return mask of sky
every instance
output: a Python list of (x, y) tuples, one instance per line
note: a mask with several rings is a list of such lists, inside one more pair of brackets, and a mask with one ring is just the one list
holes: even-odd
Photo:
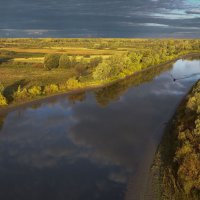
[(35, 38), (50, 37), (99, 37), (116, 38), (120, 37), (141, 38), (147, 37), (152, 38), (158, 37), (195, 38), (200, 38), (200, 0), (0, 0), (0, 37), (31, 37)]

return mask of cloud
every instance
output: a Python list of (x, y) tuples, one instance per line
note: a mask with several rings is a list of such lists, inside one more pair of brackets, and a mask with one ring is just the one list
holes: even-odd
[(200, 9), (194, 9), (186, 11), (186, 13), (191, 14), (198, 14), (197, 17), (200, 13)]
[[(196, 1), (173, 0), (164, 0), (160, 1), (156, 0), (129, 0), (125, 1), (119, 0), (104, 0), (100, 1), (94, 0), (85, 0), (84, 2), (80, 0), (61, 0), (57, 1), (49, 0), (37, 0), (33, 1), (29, 0), (8, 0), (1, 3), (0, 12), (0, 37), (31, 37), (112, 37), (159, 37), (174, 36), (174, 37), (182, 35), (186, 32), (186, 37), (191, 37), (200, 35), (193, 30), (189, 34), (187, 30), (188, 22), (194, 27), (199, 27), (200, 12), (197, 8), (198, 2)], [(175, 27), (180, 26), (185, 28), (181, 31), (177, 29), (175, 33), (170, 29), (171, 26)], [(142, 30), (142, 24), (147, 25), (155, 25), (153, 26), (149, 26), (149, 29)], [(164, 31), (162, 30), (164, 24), (166, 26)], [(129, 25), (134, 22), (134, 27)]]

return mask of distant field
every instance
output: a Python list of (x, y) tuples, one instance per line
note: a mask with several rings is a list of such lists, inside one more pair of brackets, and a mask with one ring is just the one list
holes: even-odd
[(24, 66), (20, 67), (5, 67), (1, 68), (1, 77), (2, 75), (3, 79), (1, 79), (1, 84), (2, 82), (5, 87), (9, 86), (8, 87), (18, 81), (22, 81), (26, 82), (26, 86), (39, 85), (44, 85), (52, 83), (60, 83), (65, 81), (71, 77), (75, 76), (76, 75), (76, 71), (75, 73), (74, 69), (71, 69), (66, 72), (66, 70), (65, 69), (61, 69), (59, 68), (52, 71), (47, 71), (40, 67), (37, 68), (32, 66), (28, 67), (22, 67)]
[(33, 48), (35, 49), (29, 48), (20, 48), (12, 47), (14, 48), (8, 47), (10, 48), (1, 48), (1, 50), (11, 51), (23, 53), (44, 53), (42, 54), (51, 53), (66, 53), (70, 55), (111, 55), (116, 53), (120, 53), (124, 52), (124, 48), (123, 50), (107, 50), (109, 49), (101, 50), (96, 49), (78, 48), (64, 48), (59, 47), (45, 48)]
[[(59, 83), (65, 81), (71, 77), (78, 75), (75, 69), (65, 70), (67, 69), (55, 69), (52, 71), (48, 71), (44, 70), (42, 64), (44, 61), (44, 55), (51, 53), (68, 54), (70, 58), (72, 56), (76, 56), (77, 61), (82, 59), (88, 62), (93, 58), (100, 56), (104, 59), (106, 59), (115, 54), (120, 54), (128, 51), (129, 48), (109, 49), (107, 47), (104, 49), (98, 49), (82, 47), (56, 46), (45, 46), (38, 48), (26, 47), (26, 45), (30, 45), (30, 43), (20, 42), (23, 40), (19, 40), (19, 42), (12, 42), (14, 43), (5, 42), (0, 45), (10, 46), (8, 47), (1, 47), (0, 52), (12, 52), (7, 61), (1, 63), (0, 67), (1, 71), (0, 72), (2, 77), (1, 81), (5, 86), (8, 86), (16, 81), (22, 80), (26, 80), (28, 86), (35, 85), (36, 83), (40, 85), (45, 85), (51, 83)], [(42, 65), (36, 65), (40, 63)], [(18, 46), (21, 44), (21, 47)]]
[(44, 57), (28, 57), (26, 58), (13, 58), (12, 61), (15, 62), (20, 62), (35, 63), (43, 63), (44, 61)]

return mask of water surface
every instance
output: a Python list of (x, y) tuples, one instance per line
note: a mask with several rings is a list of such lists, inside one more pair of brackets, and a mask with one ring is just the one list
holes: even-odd
[(200, 77), (197, 73), (200, 73), (200, 62), (197, 58), (193, 60), (179, 60), (175, 63), (158, 68), (153, 68), (111, 86), (95, 91), (68, 96), (57, 97), (42, 103), (38, 103), (32, 106), (20, 108), (1, 117), (0, 118), (0, 199), (7, 200), (15, 199), (26, 200), (95, 200), (122, 200), (150, 198), (146, 192), (146, 188), (148, 173), (151, 163), (167, 122), (169, 121), (177, 106), (192, 86)]

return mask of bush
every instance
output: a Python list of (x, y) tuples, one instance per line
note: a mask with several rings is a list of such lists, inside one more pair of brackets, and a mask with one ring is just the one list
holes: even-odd
[(50, 70), (54, 68), (57, 68), (59, 66), (59, 62), (60, 56), (59, 54), (47, 54), (44, 59), (44, 68), (48, 70)]
[(134, 52), (129, 52), (128, 56), (133, 64), (140, 64), (142, 56), (142, 54), (138, 54)]
[(70, 66), (71, 68), (76, 67), (76, 66), (78, 63), (76, 56), (72, 56), (70, 59)]
[(186, 193), (187, 194), (191, 194), (194, 189), (199, 191), (200, 189), (200, 179), (199, 172), (200, 162), (199, 155), (192, 153), (191, 154), (183, 158), (183, 160), (178, 170), (178, 175), (179, 181), (180, 181), (183, 188)]
[(93, 78), (99, 80), (105, 80), (109, 78), (118, 77), (124, 77), (129, 74), (134, 72), (134, 68), (129, 57), (125, 54), (121, 54), (123, 55), (114, 55), (110, 57), (106, 60), (99, 64), (96, 68), (93, 73)]
[(71, 78), (66, 82), (68, 89), (73, 89), (81, 87), (80, 86), (80, 84), (78, 80), (74, 78)]
[(5, 97), (4, 97), (2, 93), (0, 93), (0, 106), (4, 106), (7, 105), (7, 101)]
[(38, 96), (42, 94), (42, 88), (39, 86), (35, 86), (31, 87), (29, 90), (28, 88), (28, 92), (29, 94), (30, 92), (31, 96)]
[(86, 72), (87, 64), (82, 58), (79, 62), (79, 63), (76, 64), (75, 69), (77, 76), (81, 76), (85, 74), (83, 73), (88, 73)]
[(21, 89), (21, 86), (19, 86), (17, 90), (14, 94), (14, 96), (13, 94), (14, 99), (25, 99), (30, 97), (30, 95), (27, 89), (25, 88)]
[(0, 93), (4, 94), (3, 93), (5, 88), (4, 87), (2, 83), (0, 83)]
[(64, 68), (70, 68), (71, 66), (71, 61), (68, 55), (67, 54), (63, 54), (60, 56), (59, 63), (59, 67)]
[(44, 91), (45, 94), (49, 94), (58, 92), (59, 90), (59, 89), (58, 85), (54, 84), (49, 85), (45, 86)]
[(180, 198), (183, 199), (199, 199), (200, 191), (200, 152), (200, 119), (199, 115), (200, 97), (200, 82), (194, 86), (192, 90), (184, 102), (179, 110), (174, 122), (171, 136), (172, 134), (176, 138), (169, 141), (172, 142), (172, 152), (168, 155), (172, 156), (170, 163), (169, 161), (169, 166), (172, 171), (172, 175), (175, 179), (178, 186), (180, 187), (176, 193), (178, 192), (182, 194), (188, 198)]
[(111, 77), (111, 71), (112, 69), (110, 65), (108, 65), (108, 63), (104, 61), (104, 62), (99, 64), (96, 68), (93, 73), (93, 75), (92, 75), (95, 80), (105, 80)]
[(94, 68), (98, 66), (103, 60), (102, 57), (95, 57), (91, 59), (89, 63), (89, 67)]

